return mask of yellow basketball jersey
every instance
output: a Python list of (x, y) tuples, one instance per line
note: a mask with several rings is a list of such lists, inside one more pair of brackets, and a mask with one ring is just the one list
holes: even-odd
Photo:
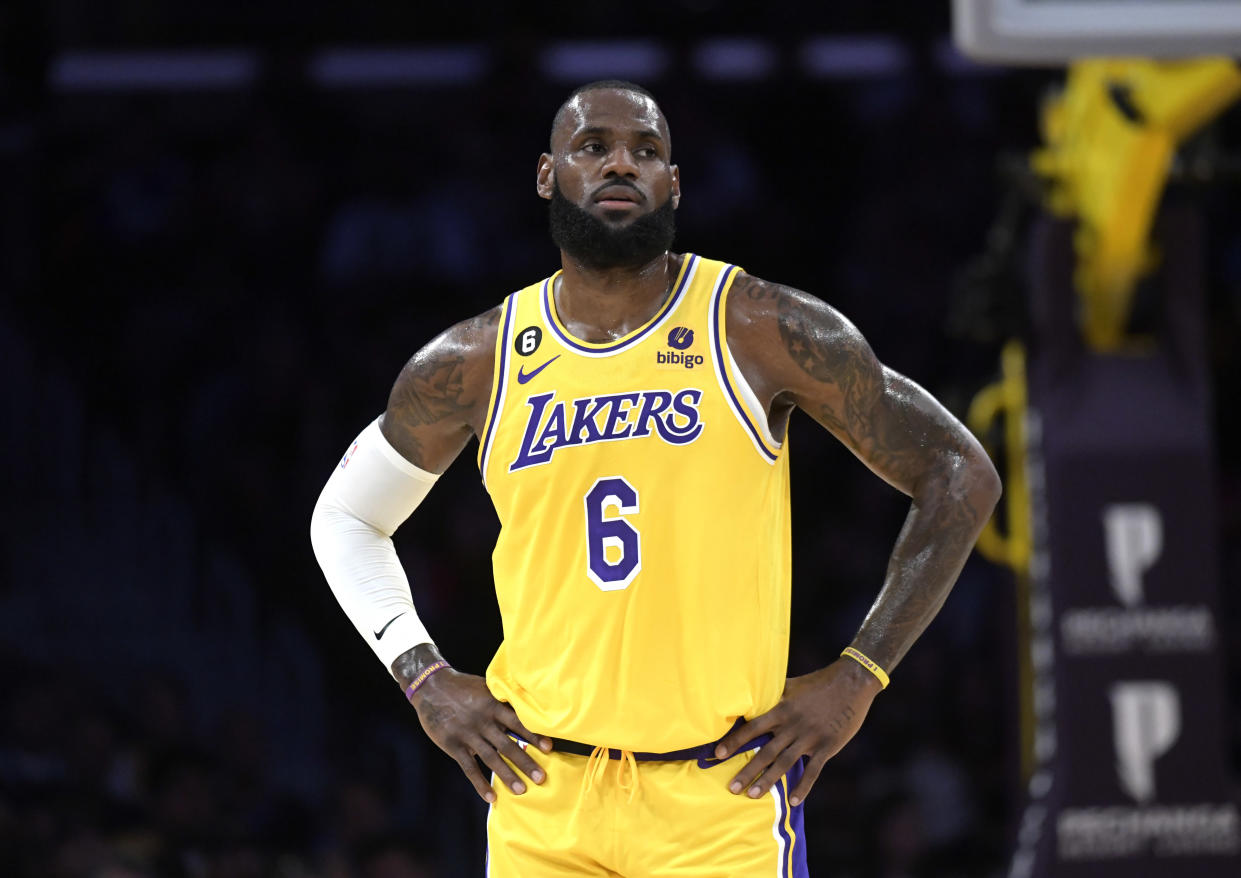
[(487, 671), (488, 686), (534, 732), (635, 751), (665, 752), (708, 742), (721, 736), (739, 716), (752, 717), (773, 707), (782, 693), (787, 666), (791, 579), (787, 452), (771, 437), (765, 416), (728, 351), (725, 329), (726, 298), (738, 267), (686, 254), (672, 293), (647, 324), (616, 341), (591, 343), (573, 337), (555, 313), (554, 276), (510, 295), (504, 304), (487, 425), (479, 443), (479, 467), (502, 524), (492, 563), (505, 637)]

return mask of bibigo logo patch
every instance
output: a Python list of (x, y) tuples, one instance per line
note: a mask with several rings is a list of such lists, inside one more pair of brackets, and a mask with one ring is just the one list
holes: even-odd
[(705, 360), (704, 355), (691, 353), (687, 350), (694, 344), (694, 331), (688, 327), (678, 326), (670, 330), (667, 337), (667, 344), (672, 350), (656, 352), (656, 368), (663, 370), (693, 369), (704, 364)]
[(694, 338), (694, 334), (693, 330), (685, 327), (678, 326), (669, 331), (667, 340), (668, 346), (678, 350), (685, 350), (693, 344)]

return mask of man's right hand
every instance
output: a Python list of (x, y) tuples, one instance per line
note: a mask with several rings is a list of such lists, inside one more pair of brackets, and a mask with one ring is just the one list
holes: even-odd
[(484, 677), (461, 673), (449, 666), (435, 672), (419, 686), (411, 701), (426, 732), (433, 742), (457, 762), (480, 796), (490, 804), (497, 798), (475, 757), (482, 760), (515, 794), (525, 793), (526, 786), (509, 764), (514, 765), (538, 785), (545, 781), (545, 771), (509, 735), (510, 731), (535, 744), (544, 752), (551, 752), (552, 742), (549, 738), (530, 732), (520, 721), (511, 706), (494, 698), (488, 689)]

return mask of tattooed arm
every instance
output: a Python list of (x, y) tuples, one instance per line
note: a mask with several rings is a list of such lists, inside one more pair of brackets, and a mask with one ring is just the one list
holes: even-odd
[(393, 386), (381, 424), (382, 434), (406, 459), (425, 470), (441, 474), (458, 455), (472, 435), (481, 435), (491, 388), (495, 344), (501, 308), (497, 306), (484, 314), (456, 325), (437, 336), (408, 361)]
[[(385, 439), (406, 459), (424, 470), (442, 474), (474, 435), (481, 435), (490, 396), (496, 339), (501, 309), (497, 307), (475, 318), (459, 323), (434, 339), (408, 361), (393, 386), (380, 426)], [(482, 799), (495, 801), (495, 793), (480, 767), (479, 759), (518, 795), (526, 789), (511, 765), (539, 784), (546, 778), (538, 764), (509, 737), (510, 730), (548, 750), (552, 742), (527, 730), (509, 705), (494, 699), (481, 676), (462, 673), (450, 667), (435, 672), (420, 685), (412, 700), (422, 726), (433, 742), (455, 760)], [(443, 658), (434, 644), (423, 643), (395, 658), (390, 669), (403, 689), (425, 669)]]
[[(802, 292), (744, 275), (736, 279), (727, 304), (728, 342), (747, 379), (766, 408), (774, 435), (783, 436), (792, 408), (801, 408), (839, 439), (876, 474), (911, 498), (911, 508), (892, 551), (882, 588), (851, 645), (890, 672), (938, 612), (1000, 495), (999, 476), (978, 442), (949, 412), (913, 381), (882, 365), (858, 330), (835, 309)], [(817, 673), (790, 680), (780, 706), (746, 725), (749, 731), (724, 741), (726, 751), (762, 731), (776, 731), (776, 738), (734, 779), (734, 793), (745, 788), (760, 796), (804, 754), (810, 757), (805, 776), (792, 798), (804, 799), (824, 763), (857, 732), (879, 683), (857, 663), (846, 658)]]

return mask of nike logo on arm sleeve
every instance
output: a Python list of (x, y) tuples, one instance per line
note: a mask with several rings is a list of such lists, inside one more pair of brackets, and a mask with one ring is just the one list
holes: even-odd
[(376, 640), (381, 640), (384, 634), (391, 625), (395, 621), (406, 613), (401, 613), (391, 619), (378, 631), (373, 632)]

